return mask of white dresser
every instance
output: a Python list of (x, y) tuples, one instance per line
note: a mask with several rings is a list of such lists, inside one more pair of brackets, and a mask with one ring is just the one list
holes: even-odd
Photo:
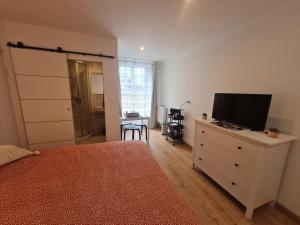
[(276, 199), (290, 144), (296, 138), (290, 135), (280, 134), (278, 138), (274, 139), (269, 137), (263, 132), (256, 132), (248, 130), (236, 131), (225, 129), (210, 123), (212, 121), (196, 120), (195, 129), (195, 138), (193, 152), (193, 167), (204, 172), (214, 180), (239, 201), (247, 208), (246, 213), (246, 218), (251, 219), (253, 214), (254, 209), (266, 203), (274, 204)]

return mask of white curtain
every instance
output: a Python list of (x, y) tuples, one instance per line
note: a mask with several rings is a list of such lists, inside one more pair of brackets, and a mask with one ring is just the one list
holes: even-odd
[(150, 62), (143, 62), (139, 61), (125, 60), (121, 59), (119, 62), (120, 88), (121, 86), (121, 107), (123, 113), (128, 112), (138, 112), (144, 116), (151, 116), (151, 107), (153, 91), (154, 83), (154, 64)]
[(157, 125), (156, 121), (157, 111), (157, 71), (157, 67), (156, 62), (153, 67), (153, 89), (152, 94), (151, 109), (150, 122), (149, 127), (151, 128), (155, 128)]

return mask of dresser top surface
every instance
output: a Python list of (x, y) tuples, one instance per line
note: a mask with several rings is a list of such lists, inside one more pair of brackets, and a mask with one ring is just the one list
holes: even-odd
[(279, 133), (278, 138), (272, 138), (267, 136), (264, 132), (260, 132), (248, 130), (238, 130), (238, 131), (227, 129), (221, 127), (211, 123), (214, 120), (209, 120), (195, 119), (196, 122), (212, 128), (218, 130), (222, 131), (229, 134), (233, 136), (249, 139), (249, 140), (254, 141), (260, 144), (271, 146), (291, 142), (297, 139), (296, 137), (289, 135), (281, 133)]

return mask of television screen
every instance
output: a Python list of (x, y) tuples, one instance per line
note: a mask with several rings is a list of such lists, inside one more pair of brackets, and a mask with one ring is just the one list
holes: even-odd
[(264, 130), (267, 118), (272, 96), (271, 94), (243, 94), (221, 93), (216, 93), (215, 96), (213, 109), (213, 113), (212, 117), (219, 121), (223, 121), (230, 122), (244, 126), (250, 129), (259, 131)]

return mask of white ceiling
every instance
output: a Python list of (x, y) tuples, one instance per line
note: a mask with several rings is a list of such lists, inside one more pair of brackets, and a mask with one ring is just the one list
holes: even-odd
[[(95, 34), (100, 34), (118, 38), (119, 52), (119, 56), (145, 59), (152, 60), (163, 60), (179, 52), (189, 49), (203, 41), (224, 31), (261, 15), (268, 11), (278, 7), (287, 2), (289, 0), (0, 0), (0, 18), (22, 22)], [(139, 51), (141, 44), (146, 48), (143, 52)]]

